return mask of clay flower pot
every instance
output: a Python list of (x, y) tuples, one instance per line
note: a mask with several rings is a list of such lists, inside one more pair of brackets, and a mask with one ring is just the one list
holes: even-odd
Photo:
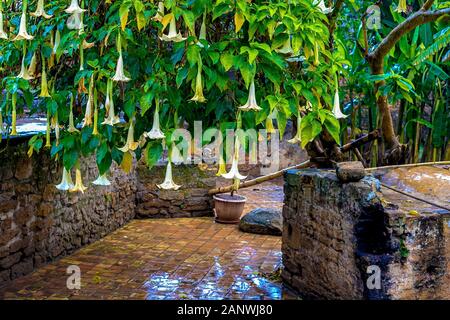
[(231, 224), (235, 224), (239, 223), (244, 207), (247, 198), (243, 196), (239, 195), (220, 194), (213, 197), (215, 201), (215, 221), (219, 223)]

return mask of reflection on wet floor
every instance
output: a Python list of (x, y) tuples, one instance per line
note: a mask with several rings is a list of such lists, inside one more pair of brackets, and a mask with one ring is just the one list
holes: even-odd
[[(234, 225), (223, 225), (214, 223), (212, 218), (185, 218), (181, 219), (135, 220), (104, 238), (58, 261), (43, 267), (31, 274), (15, 280), (0, 290), (0, 299), (188, 299), (292, 299), (297, 297), (283, 287), (279, 279), (268, 278), (267, 274), (271, 274), (281, 266), (281, 238), (243, 233)], [(78, 265), (82, 271), (81, 280), (82, 286), (80, 290), (69, 290), (66, 286), (66, 268), (70, 265)]]

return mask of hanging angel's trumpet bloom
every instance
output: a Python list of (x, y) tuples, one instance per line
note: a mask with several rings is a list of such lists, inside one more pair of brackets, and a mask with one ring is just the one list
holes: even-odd
[(78, 0), (71, 0), (71, 2), (70, 6), (66, 9), (65, 10), (66, 13), (73, 14), (75, 13), (80, 14), (86, 11), (86, 9), (82, 9), (79, 5)]
[(47, 117), (46, 122), (47, 120), (46, 133), (46, 142), (45, 147), (47, 148), (51, 148), (51, 120), (50, 111), (48, 108), (47, 113)]
[(406, 13), (407, 11), (407, 5), (406, 0), (399, 0), (399, 3), (395, 11), (399, 13)]
[(198, 70), (196, 78), (195, 93), (194, 97), (189, 100), (192, 101), (202, 103), (206, 102), (206, 98), (205, 98), (203, 93), (202, 74), (202, 64), (201, 59), (199, 59), (198, 64)]
[(31, 13), (32, 16), (37, 17), (41, 17), (41, 16), (47, 19), (49, 19), (53, 16), (46, 13), (44, 7), (44, 0), (38, 0), (36, 11), (33, 13)]
[(69, 126), (68, 131), (71, 133), (75, 132), (79, 132), (78, 128), (77, 130), (74, 124), (73, 108), (74, 98), (72, 93), (71, 98), (70, 106), (69, 121)]
[(320, 64), (319, 57), (319, 46), (317, 41), (315, 41), (314, 56), (314, 60), (313, 64), (316, 66), (318, 66)]
[(124, 146), (122, 146), (124, 147), (117, 149), (125, 153), (126, 152), (130, 150), (133, 151), (137, 149), (139, 145), (139, 143), (134, 141), (134, 124), (133, 119), (130, 119), (130, 125), (128, 131), (127, 140)]
[(118, 36), (118, 41), (117, 45), (119, 53), (119, 56), (116, 68), (116, 72), (112, 80), (115, 81), (120, 82), (118, 81), (127, 82), (131, 80), (131, 79), (125, 76), (124, 69), (122, 52), (121, 41), (120, 32)]
[(6, 39), (8, 39), (8, 35), (7, 34), (4, 30), (3, 25), (3, 13), (0, 7), (0, 39), (8, 40)]
[(235, 147), (234, 154), (232, 162), (232, 166), (229, 172), (225, 174), (222, 174), (222, 177), (226, 179), (232, 179), (241, 180), (246, 179), (246, 176), (241, 175), (239, 172), (238, 164), (239, 160), (239, 139), (236, 135), (235, 142)]
[(61, 35), (59, 30), (56, 30), (54, 43), (53, 48), (53, 54), (57, 54), (57, 51), (59, 47), (61, 39)]
[(85, 93), (89, 92), (88, 91), (85, 86), (85, 80), (83, 76), (82, 79), (81, 77), (78, 83), (78, 93), (80, 94)]
[(182, 164), (184, 161), (184, 159), (180, 151), (177, 146), (173, 145), (172, 145), (170, 157), (171, 161), (176, 165)]
[(93, 130), (92, 134), (94, 135), (98, 135), (99, 134), (98, 129), (98, 94), (96, 89), (94, 89), (94, 103), (93, 101), (94, 107), (94, 115)]
[(20, 21), (19, 33), (12, 39), (12, 41), (25, 40), (31, 40), (35, 38), (32, 35), (28, 34), (26, 26), (27, 24), (27, 20), (26, 13), (27, 12), (23, 11)]
[(217, 177), (219, 177), (227, 173), (226, 169), (226, 165), (224, 160), (222, 156), (223, 155), (220, 155), (219, 164), (218, 172), (216, 174)]
[(284, 45), (280, 48), (275, 50), (276, 52), (287, 55), (292, 55), (294, 54), (294, 50), (292, 48), (291, 43), (291, 39), (290, 35), (286, 41), (285, 41)]
[(82, 17), (80, 13), (73, 13), (67, 20), (66, 24), (68, 29), (73, 30), (81, 30), (83, 24), (82, 20), (81, 16)]
[(56, 188), (59, 190), (63, 191), (67, 191), (73, 188), (74, 188), (75, 185), (73, 183), (70, 171), (68, 171), (64, 166), (63, 171), (62, 180), (60, 184), (56, 185)]
[(79, 168), (76, 168), (76, 174), (75, 185), (71, 188), (68, 190), (71, 192), (79, 192), (84, 193), (87, 189), (88, 188), (83, 185), (81, 172)]
[(276, 131), (273, 125), (273, 116), (272, 114), (267, 117), (265, 122), (266, 126), (265, 125), (266, 129), (267, 133), (268, 133), (272, 134), (276, 132)]
[(166, 171), (164, 183), (157, 185), (158, 188), (168, 190), (178, 190), (181, 186), (174, 183), (172, 175), (172, 168), (171, 159), (169, 158)]
[(51, 97), (48, 90), (48, 86), (46, 73), (45, 64), (45, 59), (43, 55), (42, 56), (42, 65), (41, 84), (41, 92), (39, 96), (43, 98), (50, 97)]
[(112, 82), (109, 78), (107, 84), (107, 93), (105, 103), (105, 107), (107, 114), (108, 112), (108, 117), (104, 119), (105, 120), (101, 123), (104, 125), (108, 125), (113, 126), (118, 123), (120, 122), (120, 121), (119, 117), (115, 115), (113, 98), (112, 91)]
[(108, 180), (107, 175), (105, 172), (103, 175), (99, 175), (97, 179), (92, 182), (94, 185), (103, 186), (110, 186), (111, 184), (112, 183)]
[(17, 120), (17, 93), (14, 93), (12, 96), (12, 121), (11, 126), (12, 130), (10, 135), (13, 136), (17, 135), (17, 124), (16, 126)]
[(254, 111), (259, 111), (263, 109), (257, 105), (256, 99), (255, 88), (254, 79), (252, 79), (252, 80), (249, 91), (249, 96), (246, 104), (242, 106), (239, 107), (239, 109), (245, 111), (249, 111), (253, 110)]
[(176, 20), (174, 14), (170, 22), (169, 28), (169, 32), (167, 35), (163, 34), (160, 38), (162, 41), (173, 42), (180, 42), (186, 40), (186, 38), (182, 37), (181, 32), (178, 32), (177, 34), (176, 25)]
[(82, 127), (90, 126), (93, 124), (92, 119), (93, 112), (94, 96), (94, 75), (92, 75), (90, 81), (89, 86), (88, 99), (86, 107), (85, 115)]
[(296, 134), (292, 139), (288, 140), (288, 143), (294, 144), (301, 143), (301, 122), (302, 118), (301, 115), (300, 110), (298, 110), (297, 121), (297, 130)]
[(86, 39), (84, 39), (82, 44), (83, 48), (84, 49), (86, 50), (91, 48), (95, 46), (95, 43), (93, 42), (87, 42)]
[(58, 118), (58, 114), (57, 111), (52, 119), (52, 126), (55, 131), (56, 144), (57, 146), (59, 145), (60, 133), (60, 127)]
[(154, 115), (152, 129), (144, 135), (150, 139), (161, 139), (165, 138), (165, 137), (164, 133), (160, 130), (159, 111), (159, 101), (160, 100), (156, 99), (156, 106)]
[(161, 22), (164, 15), (165, 10), (164, 3), (165, 2), (158, 2), (158, 10), (154, 17), (153, 16), (152, 20)]
[(336, 89), (335, 94), (334, 100), (334, 104), (332, 112), (336, 119), (343, 119), (347, 117), (347, 115), (343, 114), (340, 107), (339, 94), (338, 89)]
[(324, 2), (324, 0), (315, 0), (313, 3), (313, 5), (318, 7), (322, 12), (322, 13), (326, 14), (330, 13), (333, 9), (330, 7), (331, 8), (327, 8)]
[(35, 78), (28, 73), (28, 69), (25, 66), (26, 48), (26, 44), (24, 41), (23, 48), (23, 55), (21, 65), (21, 70), (17, 78), (21, 78), (25, 80), (31, 80)]
[(202, 48), (205, 46), (200, 42), (200, 40), (207, 41), (206, 32), (206, 10), (203, 15), (203, 18), (200, 30), (199, 39), (198, 37), (199, 41), (197, 43), (198, 46)]
[(37, 61), (36, 52), (34, 52), (31, 60), (30, 65), (28, 69), (28, 74), (33, 77), (35, 76), (36, 71)]

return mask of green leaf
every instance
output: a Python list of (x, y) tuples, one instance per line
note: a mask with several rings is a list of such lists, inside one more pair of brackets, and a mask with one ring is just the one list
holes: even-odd
[(333, 138), (338, 145), (340, 145), (340, 126), (339, 122), (333, 115), (329, 114), (326, 119), (324, 123), (324, 125), (327, 130)]
[(146, 149), (147, 153), (147, 157), (146, 158), (147, 162), (147, 166), (148, 166), (150, 170), (158, 161), (160, 159), (163, 152), (163, 148), (161, 143), (155, 141), (148, 144)]

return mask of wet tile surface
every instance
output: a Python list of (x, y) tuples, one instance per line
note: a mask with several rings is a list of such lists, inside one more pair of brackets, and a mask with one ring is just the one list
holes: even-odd
[[(281, 237), (256, 235), (240, 232), (236, 225), (223, 225), (214, 223), (212, 218), (184, 218), (178, 219), (135, 220), (104, 238), (60, 260), (43, 267), (31, 274), (18, 279), (0, 289), (0, 299), (284, 299), (296, 298), (276, 280), (269, 276), (281, 266)], [(78, 265), (81, 270), (81, 290), (67, 290), (66, 282), (69, 276), (66, 272), (69, 265)]]

